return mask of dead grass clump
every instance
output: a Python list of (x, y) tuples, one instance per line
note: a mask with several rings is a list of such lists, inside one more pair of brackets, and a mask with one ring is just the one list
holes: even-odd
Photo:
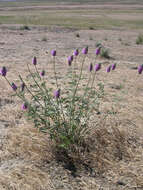
[(102, 127), (98, 129), (97, 129), (95, 133), (84, 141), (80, 146), (81, 147), (74, 147), (73, 145), (73, 151), (69, 153), (70, 152), (60, 149), (54, 149), (54, 152), (56, 160), (62, 163), (67, 170), (68, 168), (75, 177), (77, 175), (76, 174), (84, 171), (84, 173), (86, 172), (91, 174), (89, 175), (99, 175), (103, 173), (113, 166), (117, 161), (125, 159), (129, 159), (131, 157), (130, 152), (128, 149), (127, 137), (125, 133), (120, 131), (117, 127), (112, 127), (110, 131), (106, 127)]

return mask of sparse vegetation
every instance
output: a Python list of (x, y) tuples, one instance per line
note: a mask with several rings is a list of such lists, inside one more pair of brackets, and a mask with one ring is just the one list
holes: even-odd
[(80, 35), (81, 34), (77, 33), (74, 35), (78, 38), (80, 38)]
[(139, 34), (136, 40), (136, 44), (138, 45), (143, 44), (143, 35), (141, 34)]
[(94, 30), (94, 27), (90, 26), (89, 29), (90, 30)]
[(45, 36), (43, 36), (42, 39), (42, 41), (46, 42), (47, 41), (47, 37)]
[(109, 53), (109, 49), (108, 49), (104, 47), (102, 47), (101, 50), (100, 56), (107, 59), (110, 59)]
[(122, 38), (118, 38), (119, 41), (122, 41)]
[(22, 25), (24, 26), (20, 26), (20, 30), (30, 30), (30, 27), (26, 25)]

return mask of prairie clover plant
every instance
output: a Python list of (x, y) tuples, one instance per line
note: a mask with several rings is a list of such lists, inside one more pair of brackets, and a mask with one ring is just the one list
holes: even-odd
[[(101, 67), (101, 63), (90, 63), (89, 65), (85, 65), (87, 57), (88, 51), (88, 47), (84, 47), (80, 53), (78, 49), (75, 50), (72, 55), (67, 58), (68, 64), (66, 65), (68, 68), (61, 82), (57, 76), (56, 65), (56, 58), (57, 54), (56, 50), (51, 50), (51, 56), (53, 67), (53, 72), (55, 83), (51, 85), (52, 87), (50, 89), (50, 81), (46, 79), (46, 70), (39, 71), (37, 67), (37, 59), (38, 58), (34, 57), (31, 65), (27, 63), (27, 66), (30, 76), (25, 79), (19, 74), (20, 84), (10, 83), (7, 77), (7, 71), (6, 67), (1, 67), (1, 76), (4, 77), (13, 90), (15, 96), (17, 96), (22, 100), (22, 104), (21, 108), (27, 115), (29, 120), (33, 121), (34, 126), (44, 133), (48, 133), (57, 146), (69, 151), (71, 151), (74, 146), (80, 146), (84, 139), (85, 135), (89, 133), (90, 118), (99, 111), (99, 106), (102, 99), (104, 95), (104, 87), (102, 83), (98, 84), (97, 85), (98, 81), (96, 81), (96, 89), (94, 84), (96, 77), (96, 73), (100, 71)], [(108, 73), (111, 70), (115, 70), (117, 64), (114, 64), (109, 66), (106, 70)], [(100, 46), (96, 51), (96, 56), (100, 55)], [(84, 75), (86, 66), (87, 66), (87, 73), (88, 77), (86, 79)], [(81, 60), (81, 66), (76, 60)], [(78, 58), (80, 55), (80, 59)]]

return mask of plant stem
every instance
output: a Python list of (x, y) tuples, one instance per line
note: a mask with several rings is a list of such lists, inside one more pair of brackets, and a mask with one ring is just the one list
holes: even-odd
[(55, 61), (55, 57), (53, 57), (53, 68), (56, 82), (57, 89), (59, 89), (58, 80), (57, 79), (56, 70)]
[[(53, 57), (53, 66), (54, 72), (56, 83), (57, 89), (59, 89), (59, 87), (56, 73), (55, 59), (55, 57)], [(61, 109), (63, 117), (64, 122), (66, 122), (65, 116), (63, 111), (63, 107), (60, 101), (58, 101), (58, 105)]]
[(36, 65), (34, 65), (35, 67), (35, 69), (37, 73), (38, 78), (41, 80), (41, 77), (39, 73)]
[(38, 99), (37, 101), (37, 99), (29, 89), (28, 87), (22, 78), (20, 74), (19, 76), (20, 80), (24, 83), (27, 90), (31, 95), (43, 109), (44, 107), (43, 106), (39, 101)]
[(73, 95), (73, 97), (71, 101), (70, 108), (70, 127), (71, 125), (71, 121), (75, 120), (74, 119), (74, 116), (75, 112), (74, 114), (75, 108), (75, 97), (78, 87), (79, 83), (81, 79), (83, 68), (84, 63), (85, 61), (86, 55), (85, 55), (82, 62), (80, 73), (79, 78), (76, 85)]

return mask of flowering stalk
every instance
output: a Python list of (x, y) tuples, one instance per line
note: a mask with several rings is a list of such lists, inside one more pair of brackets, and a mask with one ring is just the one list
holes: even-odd
[(41, 78), (36, 65), (37, 65), (37, 58), (35, 56), (33, 59), (33, 62), (32, 62), (35, 68), (38, 78), (41, 80)]
[(57, 78), (56, 71), (55, 62), (56, 50), (52, 50), (51, 53), (51, 54), (53, 57), (53, 68), (56, 82), (57, 89), (59, 89), (59, 87)]
[(24, 92), (25, 87), (25, 83), (22, 83), (21, 86), (21, 92)]
[[(91, 91), (92, 90), (94, 83), (96, 75), (96, 72), (100, 70), (101, 68), (101, 63), (99, 63), (95, 65), (94, 70), (95, 71), (93, 75), (92, 83), (90, 89), (91, 87)], [(90, 113), (88, 110), (86, 114), (87, 119), (88, 117), (88, 113)], [(89, 95), (87, 100), (89, 103), (90, 93)], [(87, 111), (88, 109), (89, 109), (88, 107)], [(90, 103), (91, 105), (91, 102)]]
[(74, 73), (76, 77), (76, 69), (77, 63), (76, 65), (77, 59), (78, 54), (79, 56), (79, 50), (77, 49), (73, 52), (74, 58), (75, 56), (74, 63)]
[(31, 95), (36, 102), (43, 108), (45, 108), (43, 106), (39, 101), (33, 94), (29, 89), (25, 82), (23, 80), (20, 74), (19, 77), (21, 81), (21, 82), (25, 84), (25, 87), (27, 90)]
[[(56, 72), (55, 59), (56, 54), (56, 50), (52, 50), (51, 53), (51, 54), (53, 57), (53, 65), (54, 73), (56, 82), (57, 90), (58, 88), (59, 97), (60, 99), (60, 91), (57, 78)], [(63, 107), (61, 103), (58, 99), (56, 99), (58, 104), (58, 107), (59, 105), (61, 109), (64, 122), (66, 121), (65, 118), (65, 116), (63, 111)], [(73, 59), (73, 57), (70, 58)]]
[(30, 69), (28, 63), (27, 66), (28, 70), (31, 75), (33, 79), (33, 80), (38, 87), (43, 93), (44, 91), (43, 90), (35, 79), (35, 78), (32, 73)]
[[(35, 79), (31, 72), (31, 71), (27, 63), (28, 70), (32, 77), (34, 81), (37, 86), (43, 93), (44, 95), (45, 93), (45, 91), (43, 90)], [(46, 101), (50, 101), (48, 100), (50, 99), (49, 94), (46, 93), (45, 97), (43, 94), (43, 99), (45, 99), (46, 97)], [(35, 97), (36, 96), (32, 95), (31, 91), (27, 88), (29, 92), (29, 94), (30, 92), (34, 99)], [(42, 104), (38, 101), (42, 106), (44, 108)], [(47, 96), (46, 95), (48, 95), (48, 99)], [(46, 92), (47, 92), (47, 91), (46, 90)], [(37, 101), (37, 98), (36, 99)]]
[[(84, 97), (86, 97), (86, 95), (88, 90), (89, 82), (90, 84), (92, 74), (90, 74), (89, 77), (85, 90), (85, 91), (82, 98), (83, 101)], [(92, 62), (89, 66), (89, 72), (91, 73), (93, 69), (93, 67)]]
[(13, 83), (11, 84), (7, 78), (6, 75), (4, 77), (7, 82), (10, 86), (15, 92), (18, 97), (23, 101), (26, 101), (25, 97), (19, 94), (18, 94), (17, 90), (17, 86)]
[(96, 72), (100, 70), (101, 68), (101, 63), (99, 63), (95, 65), (94, 70), (95, 71), (93, 76), (92, 85), (91, 83), (91, 88), (92, 90), (93, 86), (95, 80)]
[[(82, 101), (82, 107), (84, 103), (83, 102), (83, 101), (86, 97), (88, 91), (89, 83), (90, 83), (92, 74), (91, 73), (93, 69), (93, 67), (92, 62), (89, 66), (89, 71), (90, 73), (88, 81), (86, 85), (85, 90), (81, 99)], [(81, 112), (80, 110), (78, 116), (79, 117), (81, 113)], [(88, 98), (89, 100), (89, 97)], [(87, 101), (88, 103), (88, 100)]]
[(79, 84), (79, 83), (81, 79), (83, 68), (84, 63), (86, 58), (86, 55), (88, 51), (87, 47), (86, 49), (84, 48), (82, 52), (83, 52), (84, 56), (82, 63), (80, 72), (78, 80), (76, 84), (75, 91), (74, 89), (73, 96), (71, 101), (70, 110), (71, 108), (70, 115), (70, 126), (71, 124), (71, 120), (73, 119), (74, 121), (74, 116), (75, 112), (74, 114), (75, 106), (75, 97)]

